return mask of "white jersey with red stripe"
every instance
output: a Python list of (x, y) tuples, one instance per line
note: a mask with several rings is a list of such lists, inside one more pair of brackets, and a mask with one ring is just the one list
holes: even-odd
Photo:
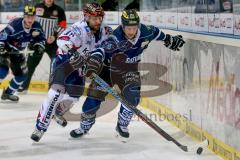
[[(85, 20), (83, 20), (74, 24), (68, 28), (59, 36), (57, 41), (58, 47), (58, 56), (55, 60), (56, 66), (58, 65), (58, 60), (60, 60), (59, 64), (68, 58), (70, 58), (68, 51), (66, 48), (66, 44), (71, 44), (71, 48), (75, 48), (80, 54), (84, 54), (92, 51), (99, 47), (103, 41), (107, 39), (112, 32), (112, 30), (109, 26), (102, 25), (98, 34), (93, 34)], [(68, 104), (70, 107), (72, 103), (78, 100), (78, 98), (80, 91), (77, 93), (70, 87), (67, 90), (64, 84), (65, 89), (61, 90), (61, 86), (57, 89), (50, 88), (48, 93), (48, 97), (43, 103), (40, 109), (37, 120), (36, 126), (37, 130), (46, 131), (50, 123), (55, 110), (58, 105), (63, 105)], [(84, 79), (81, 74), (81, 68), (79, 68), (79, 75), (74, 72), (69, 83), (65, 76), (63, 79), (65, 84), (65, 79), (67, 86), (75, 86), (75, 90), (77, 86), (84, 86)], [(104, 54), (104, 52), (100, 53), (95, 51), (94, 54)], [(56, 72), (55, 76), (56, 75), (61, 72)], [(66, 75), (63, 73), (64, 76)], [(59, 84), (59, 82), (56, 83)], [(103, 49), (98, 49), (101, 50)], [(53, 69), (54, 71), (54, 66)]]
[(93, 50), (96, 48), (100, 47), (101, 43), (109, 37), (112, 33), (112, 28), (103, 24), (102, 25), (98, 34), (95, 34), (93, 33), (85, 20), (84, 20), (77, 22), (72, 25), (63, 32), (58, 38), (57, 43), (59, 48), (58, 49), (57, 54), (61, 54), (59, 55), (65, 54), (69, 54), (62, 48), (64, 48), (66, 43), (68, 43), (68, 41), (71, 41), (73, 45), (73, 48), (77, 49), (78, 52), (82, 54), (84, 54)]

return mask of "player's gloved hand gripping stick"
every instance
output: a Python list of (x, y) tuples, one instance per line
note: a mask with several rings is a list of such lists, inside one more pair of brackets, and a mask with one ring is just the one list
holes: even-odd
[[(143, 113), (138, 109), (127, 102), (116, 89), (112, 88), (101, 78), (95, 73), (93, 72), (90, 76), (90, 78), (100, 85), (103, 90), (104, 90), (110, 94), (116, 99), (124, 105), (131, 109), (135, 114), (153, 129), (158, 133), (163, 136), (166, 140), (171, 141), (184, 151), (187, 152), (196, 152), (197, 154), (201, 154), (203, 150), (203, 147), (206, 147), (208, 144), (208, 140), (206, 140), (200, 143), (193, 146), (190, 146), (184, 145), (179, 142), (162, 129), (155, 123)], [(71, 51), (74, 55), (78, 55), (82, 57), (78, 59), (81, 60), (85, 61), (89, 58), (87, 56), (85, 57), (76, 52), (78, 51), (74, 50)]]

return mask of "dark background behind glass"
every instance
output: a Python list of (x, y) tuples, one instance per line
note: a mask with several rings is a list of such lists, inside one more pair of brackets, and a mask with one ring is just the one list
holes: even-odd
[[(238, 15), (240, 12), (239, 6), (240, 4), (240, 0), (55, 0), (55, 3), (59, 5), (67, 11), (81, 11), (82, 7), (85, 2), (97, 2), (101, 4), (106, 11), (121, 11), (125, 8), (133, 8), (142, 11), (159, 11), (187, 13), (233, 13), (233, 9)], [(0, 0), (0, 11), (11, 12), (19, 11), (23, 11), (23, 8), (26, 3), (32, 3), (36, 4), (37, 3), (42, 2), (42, 0), (36, 0), (32, 1), (26, 0)]]

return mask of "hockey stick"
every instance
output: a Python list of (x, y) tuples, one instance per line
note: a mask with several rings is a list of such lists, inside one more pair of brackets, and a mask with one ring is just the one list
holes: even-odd
[(184, 151), (186, 152), (193, 151), (199, 153), (197, 154), (201, 154), (203, 149), (202, 148), (208, 145), (208, 140), (206, 140), (198, 144), (193, 146), (189, 146), (185, 145), (182, 144), (172, 137), (166, 132), (157, 125), (149, 118), (143, 113), (138, 109), (127, 102), (115, 89), (110, 87), (102, 78), (100, 78), (97, 74), (93, 73), (90, 78), (100, 85), (102, 89), (109, 93), (109, 94), (113, 95), (115, 99), (116, 99), (124, 105), (131, 109), (136, 115), (152, 128), (166, 139), (166, 140), (171, 141)]
[[(89, 77), (93, 80), (100, 85), (101, 88), (110, 94), (116, 99), (124, 105), (131, 109), (135, 114), (153, 129), (158, 133), (163, 136), (166, 140), (171, 141), (184, 151), (186, 152), (193, 151), (199, 154), (201, 154), (203, 150), (203, 146), (204, 147), (208, 145), (208, 140), (206, 140), (200, 143), (193, 146), (190, 146), (184, 145), (179, 142), (162, 129), (155, 123), (137, 108), (130, 104), (120, 95), (116, 89), (112, 88), (101, 78), (96, 74), (95, 73), (91, 73), (93, 74)], [(77, 54), (83, 58), (85, 62), (87, 58), (88, 57), (79, 54), (77, 51), (73, 51), (77, 56)]]

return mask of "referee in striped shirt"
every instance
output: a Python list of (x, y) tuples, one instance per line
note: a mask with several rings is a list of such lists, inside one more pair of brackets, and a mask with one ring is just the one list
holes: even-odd
[[(57, 38), (66, 27), (67, 26), (66, 21), (66, 16), (64, 10), (59, 6), (54, 3), (54, 0), (43, 0), (43, 2), (36, 5), (36, 11), (37, 21), (39, 21), (42, 26), (46, 39), (47, 39), (45, 52), (46, 52), (51, 60), (52, 61), (54, 57), (55, 59), (57, 47), (56, 40)], [(40, 52), (36, 51), (28, 57), (27, 63), (29, 72), (28, 73), (28, 77), (19, 90), (19, 92), (21, 92), (25, 90), (27, 91), (33, 74), (43, 55), (43, 53), (38, 53)], [(32, 48), (34, 51), (34, 46)]]

